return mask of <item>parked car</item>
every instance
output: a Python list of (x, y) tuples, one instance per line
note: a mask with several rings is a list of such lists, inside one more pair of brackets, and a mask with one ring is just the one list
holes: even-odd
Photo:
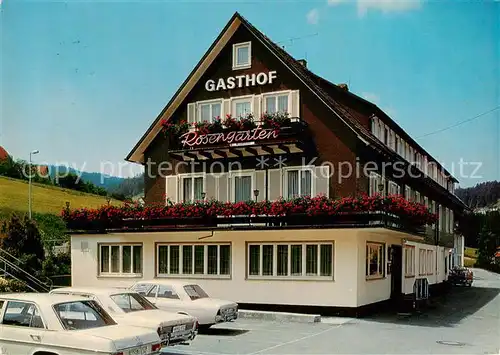
[(452, 285), (464, 285), (470, 287), (472, 286), (473, 280), (473, 274), (472, 270), (469, 269), (464, 267), (456, 267), (452, 269), (451, 268), (448, 278), (448, 282)]
[(178, 311), (193, 315), (198, 319), (200, 329), (206, 329), (215, 324), (225, 322), (233, 321), (237, 319), (238, 315), (238, 304), (234, 302), (230, 301), (211, 298), (198, 284), (179, 280), (165, 279), (148, 281), (141, 281), (132, 286), (131, 289), (143, 295), (160, 309), (172, 311)]
[(148, 329), (132, 326), (118, 325), (113, 319), (96, 301), (76, 296), (40, 294), (35, 293), (25, 294), (14, 293), (0, 295), (0, 354), (19, 355), (46, 354), (56, 355), (117, 354), (137, 355), (158, 354), (161, 347), (161, 342), (157, 333)]
[(196, 337), (198, 325), (195, 317), (183, 314), (161, 310), (141, 295), (128, 289), (106, 288), (65, 287), (53, 290), (49, 293), (54, 294), (69, 294), (92, 299), (100, 303), (119, 324), (132, 325), (144, 327), (156, 330), (161, 339), (163, 345), (170, 346), (191, 341)]

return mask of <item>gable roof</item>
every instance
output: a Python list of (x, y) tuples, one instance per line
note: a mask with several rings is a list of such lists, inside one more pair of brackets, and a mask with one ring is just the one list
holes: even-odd
[[(127, 156), (126, 160), (131, 162), (144, 163), (144, 152), (153, 140), (161, 130), (161, 122), (164, 118), (168, 120), (190, 91), (212, 63), (239, 27), (244, 26), (258, 40), (313, 93), (341, 121), (365, 144), (391, 160), (398, 161), (402, 158), (377, 138), (355, 118), (356, 112), (348, 106), (337, 101), (324, 89), (326, 83), (336, 87), (338, 86), (313, 73), (279, 46), (272, 41), (237, 12), (235, 12), (222, 31), (166, 106)], [(424, 183), (444, 193), (448, 191), (429, 177), (424, 177)], [(377, 106), (345, 90), (346, 95), (352, 95), (372, 105), (396, 126), (400, 127)], [(463, 203), (456, 197), (454, 202), (463, 205)], [(410, 138), (413, 143), (425, 152), (419, 145)], [(448, 174), (453, 180), (458, 182), (452, 175)]]

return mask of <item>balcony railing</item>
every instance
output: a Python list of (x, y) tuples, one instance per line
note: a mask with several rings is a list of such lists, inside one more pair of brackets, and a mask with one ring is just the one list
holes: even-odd
[(284, 216), (254, 215), (242, 215), (195, 217), (147, 218), (126, 218), (118, 220), (71, 221), (67, 222), (67, 227), (71, 233), (79, 232), (86, 233), (100, 233), (121, 231), (126, 232), (149, 231), (188, 230), (240, 229), (285, 229), (314, 228), (375, 228), (380, 227), (403, 231), (425, 237), (425, 227), (415, 225), (398, 216), (382, 212), (353, 212), (327, 216), (313, 216), (301, 213)]

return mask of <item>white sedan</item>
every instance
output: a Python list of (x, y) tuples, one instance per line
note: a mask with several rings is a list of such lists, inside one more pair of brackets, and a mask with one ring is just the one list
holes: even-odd
[(194, 339), (197, 334), (198, 324), (196, 318), (188, 315), (165, 311), (158, 308), (141, 295), (130, 290), (114, 288), (65, 287), (52, 290), (50, 294), (70, 294), (93, 299), (101, 304), (119, 324), (132, 325), (144, 327), (156, 330), (162, 341), (163, 345), (171, 346), (178, 344), (183, 344)]
[(161, 340), (156, 332), (143, 328), (130, 326), (118, 325), (104, 309), (95, 301), (80, 297), (70, 296), (57, 296), (45, 294), (13, 294), (0, 294), (0, 355), (30, 355), (35, 354), (68, 355), (104, 354), (113, 355), (135, 355), (158, 354), (161, 347)]
[(207, 328), (217, 323), (233, 321), (238, 318), (238, 304), (234, 302), (211, 298), (198, 284), (178, 280), (164, 279), (147, 281), (141, 281), (132, 286), (131, 289), (143, 295), (160, 309), (172, 311), (183, 312), (192, 315), (198, 319), (200, 329)]

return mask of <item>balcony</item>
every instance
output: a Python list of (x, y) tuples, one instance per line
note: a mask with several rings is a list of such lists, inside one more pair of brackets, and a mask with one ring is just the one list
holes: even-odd
[(188, 128), (184, 127), (184, 131), (177, 131), (178, 134), (173, 134), (170, 141), (169, 155), (178, 160), (184, 161), (201, 160), (234, 159), (266, 155), (273, 155), (303, 153), (305, 148), (304, 132), (307, 127), (306, 122), (297, 117), (278, 120), (256, 121), (248, 119), (234, 120), (230, 123), (223, 124), (218, 121), (211, 123), (197, 123), (195, 127)]
[(422, 205), (407, 201), (399, 196), (395, 195), (386, 197), (377, 196), (353, 198), (331, 199), (321, 196), (312, 198), (304, 197), (288, 200), (253, 202), (226, 203), (215, 201), (199, 201), (191, 203), (168, 204), (164, 206), (149, 206), (127, 205), (122, 207), (104, 206), (99, 209), (64, 210), (62, 214), (68, 229), (72, 233), (138, 232), (139, 231), (237, 229), (268, 229), (337, 228), (385, 228), (397, 230), (421, 236), (425, 236), (425, 225), (433, 222), (436, 218)]

